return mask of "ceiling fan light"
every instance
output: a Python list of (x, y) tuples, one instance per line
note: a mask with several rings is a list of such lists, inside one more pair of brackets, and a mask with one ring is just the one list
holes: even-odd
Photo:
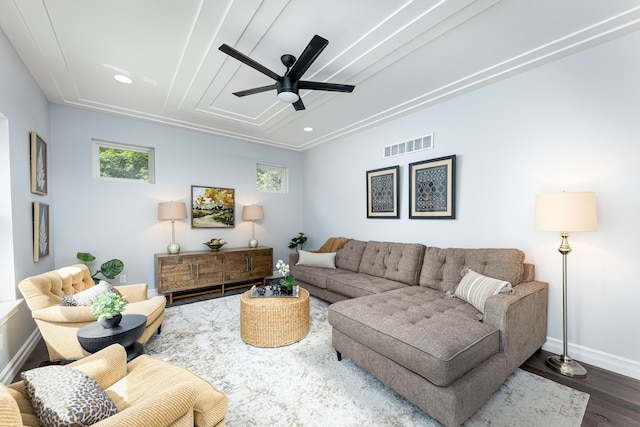
[(294, 92), (287, 91), (283, 91), (277, 94), (277, 96), (279, 100), (285, 103), (294, 103), (298, 101), (299, 99), (299, 95)]

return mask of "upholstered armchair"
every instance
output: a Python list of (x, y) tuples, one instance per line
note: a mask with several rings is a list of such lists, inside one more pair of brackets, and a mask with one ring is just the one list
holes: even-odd
[[(97, 386), (105, 392), (107, 397), (117, 407), (117, 413), (92, 425), (98, 427), (112, 426), (125, 427), (160, 427), (171, 426), (224, 427), (228, 403), (226, 395), (204, 379), (183, 368), (147, 355), (140, 356), (127, 364), (126, 353), (122, 346), (114, 344), (90, 356), (64, 366), (82, 371), (97, 382)], [(0, 383), (0, 425), (9, 427), (26, 426), (40, 426), (40, 422), (33, 407), (24, 380), (7, 386)], [(81, 405), (96, 405), (96, 408), (77, 412), (86, 413), (104, 410), (87, 398), (79, 385), (77, 388), (65, 387), (64, 392), (58, 393), (49, 400), (47, 395), (39, 392), (40, 404), (45, 407), (50, 404), (53, 408), (61, 401), (75, 401), (74, 393), (85, 397), (81, 401)], [(60, 416), (71, 417), (66, 409)], [(50, 366), (39, 369), (53, 368)]]
[[(81, 346), (77, 338), (77, 333), (80, 328), (96, 320), (88, 306), (68, 306), (63, 301), (63, 297), (80, 293), (95, 286), (88, 267), (82, 263), (26, 278), (19, 283), (19, 288), (24, 297), (34, 319), (46, 344), (50, 361), (81, 359), (89, 354)], [(140, 314), (147, 317), (147, 326), (138, 342), (145, 344), (155, 331), (159, 330), (165, 314), (166, 299), (162, 295), (147, 299), (148, 284), (136, 284), (115, 287), (127, 300), (126, 310), (121, 314)]]

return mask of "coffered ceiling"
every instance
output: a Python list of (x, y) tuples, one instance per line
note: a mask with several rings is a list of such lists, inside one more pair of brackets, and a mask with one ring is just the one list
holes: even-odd
[[(322, 0), (0, 0), (0, 25), (50, 102), (155, 121), (270, 145), (302, 150), (413, 111), (621, 35), (640, 29), (640, 3), (636, 0)], [(308, 80), (356, 85), (352, 94), (300, 90), (306, 111), (295, 111), (291, 105), (277, 101), (275, 90), (240, 98), (231, 93), (273, 83), (269, 77), (217, 50), (226, 43), (282, 76), (286, 70), (279, 58), (284, 53), (298, 56), (316, 33), (330, 42), (302, 78)], [(127, 75), (134, 82), (125, 85), (113, 79), (115, 74)]]

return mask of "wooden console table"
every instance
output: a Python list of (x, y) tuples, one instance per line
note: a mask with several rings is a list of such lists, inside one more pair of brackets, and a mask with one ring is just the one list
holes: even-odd
[[(238, 248), (221, 249), (217, 251), (197, 251), (174, 254), (159, 253), (155, 255), (156, 277), (156, 285), (159, 293), (169, 294), (169, 304), (173, 303), (173, 299), (213, 292), (219, 292), (223, 293), (227, 290), (242, 288), (258, 282), (262, 282), (264, 278), (273, 274), (273, 249), (268, 247)], [(175, 291), (181, 294), (174, 296)], [(182, 294), (185, 291), (194, 291)]]

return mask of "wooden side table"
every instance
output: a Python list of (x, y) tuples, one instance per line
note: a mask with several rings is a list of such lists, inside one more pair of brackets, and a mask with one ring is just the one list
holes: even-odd
[(248, 344), (259, 347), (266, 347), (273, 348), (292, 344), (301, 340), (308, 334), (310, 309), (309, 300), (309, 292), (305, 289), (300, 288), (300, 295), (296, 298), (282, 298), (276, 297), (250, 298), (251, 290), (242, 294), (240, 310), (241, 338)]
[(115, 343), (118, 343), (125, 347), (127, 354), (127, 362), (144, 353), (144, 347), (136, 341), (141, 337), (146, 327), (147, 320), (146, 316), (137, 314), (130, 314), (128, 315), (123, 315), (119, 325), (111, 329), (105, 329), (97, 321), (81, 328), (77, 333), (78, 340), (84, 350), (90, 353), (94, 353)]

